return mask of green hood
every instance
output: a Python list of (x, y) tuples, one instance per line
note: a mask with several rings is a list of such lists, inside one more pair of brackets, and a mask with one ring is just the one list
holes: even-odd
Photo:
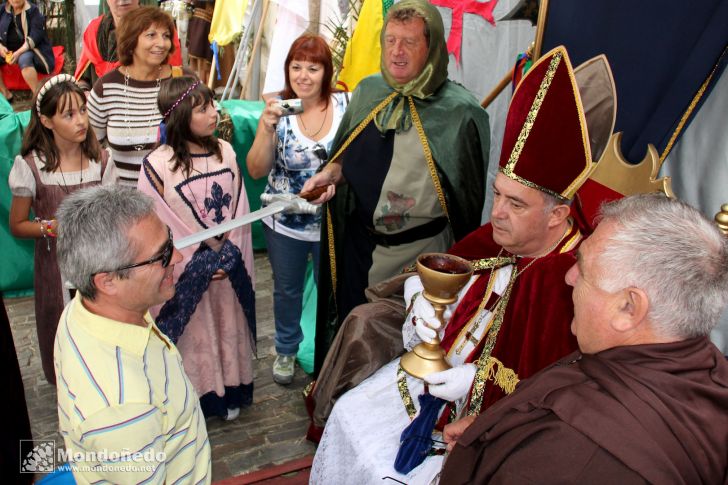
[[(410, 113), (405, 108), (407, 95), (420, 99), (424, 99), (432, 95), (446, 81), (448, 73), (447, 69), (449, 58), (447, 53), (443, 22), (440, 13), (435, 7), (425, 0), (403, 0), (389, 9), (380, 36), (382, 55), (380, 66), (382, 76), (391, 91), (395, 91), (401, 95), (396, 97), (383, 109), (376, 115), (375, 122), (377, 127), (382, 133), (392, 128), (398, 131), (407, 131), (411, 125)], [(385, 58), (386, 52), (384, 38), (387, 24), (395, 13), (406, 9), (412, 9), (423, 18), (429, 32), (428, 56), (423, 69), (418, 76), (405, 84), (401, 84), (394, 80), (387, 70)]]

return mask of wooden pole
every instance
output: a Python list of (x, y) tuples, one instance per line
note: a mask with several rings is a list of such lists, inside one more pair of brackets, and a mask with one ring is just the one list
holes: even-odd
[[(481, 106), (485, 109), (490, 105), (510, 82), (514, 75), (515, 65), (501, 80), (497, 85), (484, 99), (481, 103)], [(526, 51), (526, 55), (533, 58), (534, 47), (534, 43), (532, 42)]]
[[(540, 57), (543, 42), (543, 38), (548, 14), (549, 0), (541, 0), (539, 6), (539, 12), (536, 29), (535, 39), (529, 48), (531, 52), (531, 57), (534, 62)], [(514, 73), (514, 68), (512, 68), (501, 80), (495, 88), (485, 97), (481, 103), (482, 108), (486, 108), (492, 103), (508, 84), (512, 78)]]
[(481, 106), (485, 109), (489, 106), (508, 85), (511, 81), (514, 71), (513, 67), (501, 80), (491, 92), (485, 97), (481, 103)]
[(541, 0), (539, 4), (539, 9), (535, 39), (535, 44), (532, 58), (534, 62), (540, 58), (542, 49), (544, 33), (548, 16), (549, 0)]
[(307, 30), (310, 33), (318, 35), (321, 35), (321, 0), (308, 0), (309, 16), (309, 24)]
[(246, 93), (252, 76), (252, 67), (256, 53), (260, 46), (264, 23), (266, 18), (269, 5), (269, 0), (263, 0), (263, 8), (255, 39), (250, 54), (249, 62), (246, 67), (246, 76), (245, 81), (241, 89), (240, 99), (244, 99)]
[[(207, 84), (210, 89), (213, 89), (214, 84), (216, 76), (215, 77), (216, 71), (216, 56), (213, 55), (213, 57), (211, 61), (211, 66)], [(219, 45), (218, 48), (219, 50)]]

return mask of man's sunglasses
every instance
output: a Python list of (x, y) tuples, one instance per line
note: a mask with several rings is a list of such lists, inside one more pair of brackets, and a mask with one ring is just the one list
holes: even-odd
[(152, 264), (160, 260), (162, 268), (167, 268), (170, 263), (174, 249), (172, 233), (170, 227), (167, 228), (168, 234), (168, 239), (162, 251), (159, 255), (155, 256), (148, 260), (141, 262), (123, 266), (108, 272), (116, 272)]

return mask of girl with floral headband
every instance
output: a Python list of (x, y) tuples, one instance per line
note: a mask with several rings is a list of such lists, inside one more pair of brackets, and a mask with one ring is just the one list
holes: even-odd
[[(8, 179), (12, 195), (9, 223), (10, 231), (15, 237), (36, 239), (34, 276), (36, 324), (43, 370), (47, 381), (55, 383), (53, 363), (53, 345), (57, 324), (65, 303), (70, 299), (69, 290), (63, 287), (63, 279), (57, 264), (55, 239), (58, 229), (55, 218), (56, 209), (67, 195), (81, 188), (100, 184), (115, 183), (116, 175), (113, 165), (107, 167), (108, 152), (102, 149), (89, 125), (85, 96), (71, 75), (62, 74), (46, 79), (34, 97), (29, 125), (24, 135), (20, 153), (16, 158)], [(36, 217), (29, 219), (31, 208)]]
[[(160, 308), (152, 309), (158, 326), (175, 342), (183, 358), (185, 370), (200, 397), (201, 408), (206, 417), (215, 416), (230, 420), (238, 416), (240, 408), (252, 404), (253, 382), (252, 358), (256, 336), (253, 279), (253, 260), (250, 226), (245, 226), (180, 250), (185, 260), (175, 266), (175, 296)], [(154, 198), (158, 215), (171, 228), (174, 238), (181, 238), (248, 213), (249, 206), (235, 154), (230, 144), (214, 136), (218, 119), (211, 91), (195, 77), (183, 76), (165, 81), (158, 98), (158, 108), (163, 117), (161, 144), (144, 159), (137, 187)]]

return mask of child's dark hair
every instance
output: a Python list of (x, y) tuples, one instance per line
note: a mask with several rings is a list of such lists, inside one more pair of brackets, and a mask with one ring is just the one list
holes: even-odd
[[(158, 98), (158, 108), (164, 117), (163, 121), (166, 125), (166, 142), (174, 151), (174, 164), (172, 168), (175, 172), (181, 168), (188, 177), (192, 168), (191, 158), (188, 146), (188, 141), (201, 146), (206, 152), (214, 154), (222, 163), (222, 153), (218, 139), (214, 135), (203, 137), (193, 134), (190, 128), (190, 124), (193, 108), (213, 102), (214, 93), (203, 83), (193, 76), (181, 76), (171, 78), (163, 82)], [(196, 86), (192, 87), (197, 82)]]
[[(74, 94), (78, 99), (81, 107), (86, 105), (86, 95), (77, 84), (69, 80), (56, 83), (46, 90), (42, 90), (43, 85), (41, 85), (33, 98), (31, 106), (31, 115), (29, 124), (24, 134), (20, 154), (25, 157), (34, 149), (44, 157), (44, 165), (43, 170), (47, 172), (53, 172), (59, 167), (60, 157), (55, 142), (53, 131), (42, 124), (40, 118), (41, 114), (49, 118), (68, 109), (71, 105)], [(91, 127), (89, 125), (85, 140), (81, 144), (82, 153), (90, 160), (101, 161), (101, 148)], [(37, 103), (38, 93), (44, 91), (39, 107)], [(45, 82), (52, 81), (52, 77)]]

